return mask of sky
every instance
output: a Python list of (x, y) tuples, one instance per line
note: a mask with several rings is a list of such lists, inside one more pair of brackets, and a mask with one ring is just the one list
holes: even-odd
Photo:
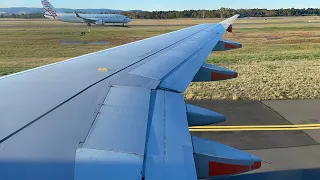
[[(222, 7), (233, 8), (265, 8), (269, 9), (282, 8), (310, 8), (308, 7), (316, 8), (320, 8), (320, 0), (49, 0), (54, 7), (61, 8), (99, 8), (106, 9), (129, 10), (146, 10), (150, 11), (157, 10), (178, 10), (201, 9), (218, 9)], [(0, 0), (0, 8), (13, 7), (41, 7), (41, 0)]]

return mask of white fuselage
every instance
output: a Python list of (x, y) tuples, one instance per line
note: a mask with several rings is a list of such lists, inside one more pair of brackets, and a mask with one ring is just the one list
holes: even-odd
[(82, 23), (86, 23), (84, 19), (81, 18), (93, 19), (98, 23), (94, 23), (97, 24), (102, 22), (102, 24), (107, 23), (121, 23), (123, 24), (128, 23), (132, 20), (131, 19), (123, 15), (115, 14), (79, 14), (82, 18), (77, 17), (77, 15), (73, 13), (57, 13), (57, 15), (56, 19), (63, 22)]

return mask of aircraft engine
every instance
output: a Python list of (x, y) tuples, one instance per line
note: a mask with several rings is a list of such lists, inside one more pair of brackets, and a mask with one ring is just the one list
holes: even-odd
[(104, 25), (106, 23), (102, 20), (98, 20), (98, 22), (97, 20), (95, 24), (100, 25)]

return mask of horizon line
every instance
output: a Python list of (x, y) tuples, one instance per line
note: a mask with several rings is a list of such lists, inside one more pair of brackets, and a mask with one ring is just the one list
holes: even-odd
[[(320, 9), (320, 8), (309, 7), (307, 8), (297, 8), (293, 7), (281, 8), (235, 8), (221, 7), (217, 9), (193, 9), (175, 10), (149, 10), (135, 9), (131, 9), (123, 10), (119, 9), (101, 8), (62, 8), (56, 7), (56, 9), (84, 9), (91, 10), (95, 9), (108, 10), (128, 11), (145, 11), (149, 12), (158, 11), (190, 11), (195, 10), (193, 11), (206, 10), (219, 10), (224, 8), (225, 9), (241, 10), (242, 9), (255, 9), (268, 10), (272, 10), (289, 9)], [(0, 9), (7, 8), (37, 8), (42, 9), (42, 7), (20, 7), (16, 6), (18, 7), (0, 7)]]

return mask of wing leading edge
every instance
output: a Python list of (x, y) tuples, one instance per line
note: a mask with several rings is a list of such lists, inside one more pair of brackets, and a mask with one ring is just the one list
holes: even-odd
[[(0, 96), (3, 100), (0, 104), (0, 179), (130, 179), (188, 179), (207, 178), (240, 173), (259, 168), (260, 160), (253, 156), (221, 144), (190, 136), (188, 125), (204, 125), (224, 121), (225, 117), (221, 114), (186, 104), (184, 101), (182, 93), (191, 81), (214, 81), (235, 78), (237, 74), (229, 70), (210, 65), (204, 64), (205, 59), (221, 40), (223, 34), (227, 31), (232, 31), (232, 22), (238, 17), (237, 15), (217, 24), (204, 24), (95, 53), (1, 78), (0, 85)], [(107, 71), (98, 71), (101, 67)], [(15, 103), (18, 98), (21, 104)]]

